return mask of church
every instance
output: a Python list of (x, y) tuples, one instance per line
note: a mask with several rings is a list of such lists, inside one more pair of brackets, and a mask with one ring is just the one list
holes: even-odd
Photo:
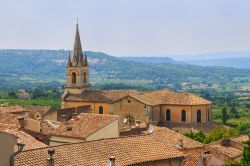
[(88, 106), (91, 113), (102, 114), (110, 114), (119, 115), (120, 121), (120, 127), (127, 125), (135, 125), (136, 122), (157, 124), (161, 123), (200, 124), (207, 124), (212, 121), (212, 102), (190, 93), (182, 92), (175, 92), (167, 89), (143, 92), (134, 90), (97, 90), (91, 89), (91, 86), (89, 82), (89, 67), (87, 55), (83, 54), (79, 31), (78, 24), (76, 26), (75, 40), (72, 53), (69, 55), (66, 70), (66, 85), (64, 93), (62, 96), (62, 103), (61, 108), (63, 109), (67, 108)]

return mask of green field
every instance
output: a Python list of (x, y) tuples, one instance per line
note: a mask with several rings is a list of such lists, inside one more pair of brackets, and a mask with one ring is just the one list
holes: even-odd
[(31, 99), (27, 100), (17, 99), (0, 99), (0, 105), (20, 105), (24, 107), (26, 106), (35, 105), (46, 106), (50, 106), (54, 108), (60, 108), (61, 102), (59, 99), (52, 99), (54, 100), (50, 99), (43, 98), (40, 98), (36, 99)]

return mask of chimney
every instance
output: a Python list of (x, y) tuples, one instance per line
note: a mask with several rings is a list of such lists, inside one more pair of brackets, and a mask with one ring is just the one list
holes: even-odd
[(47, 166), (54, 166), (54, 160), (53, 156), (55, 152), (56, 151), (52, 148), (49, 148), (48, 151), (49, 158), (48, 156), (47, 161)]
[(178, 144), (181, 149), (184, 147), (183, 138), (179, 138), (178, 142), (179, 140), (179, 143)]
[(18, 117), (18, 121), (21, 129), (24, 129), (25, 125), (24, 117)]
[(66, 122), (66, 115), (61, 115), (61, 122)]
[(76, 120), (80, 119), (78, 117), (78, 114), (76, 113), (72, 113), (72, 119)]
[(115, 166), (115, 158), (116, 157), (113, 156), (109, 157), (109, 158), (107, 162), (107, 166)]
[(21, 153), (21, 152), (23, 149), (25, 145), (26, 144), (24, 144), (20, 142), (17, 143), (18, 148), (19, 149), (15, 152), (11, 154), (10, 159), (10, 166), (14, 166), (15, 158), (17, 154)]

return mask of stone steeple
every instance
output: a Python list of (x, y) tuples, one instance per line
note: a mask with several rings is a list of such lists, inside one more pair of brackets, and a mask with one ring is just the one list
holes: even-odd
[(86, 53), (83, 55), (80, 37), (78, 26), (78, 22), (76, 25), (76, 28), (75, 39), (72, 53), (69, 55), (68, 60), (66, 71), (67, 84), (66, 87), (65, 92), (75, 94), (81, 94), (85, 89), (89, 88), (90, 84), (89, 83), (89, 78), (88, 63)]
[[(71, 64), (73, 66), (83, 66), (84, 62), (84, 58), (83, 56), (81, 43), (80, 36), (79, 32), (78, 23), (76, 25), (76, 29), (75, 38), (73, 50), (72, 54), (70, 58)], [(67, 63), (70, 64), (70, 62)]]

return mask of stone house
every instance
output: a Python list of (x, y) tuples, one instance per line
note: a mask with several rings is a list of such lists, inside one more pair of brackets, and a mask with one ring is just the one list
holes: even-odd
[(249, 140), (249, 136), (245, 135), (240, 135), (242, 136), (216, 141), (211, 143), (206, 146), (206, 151), (208, 151), (210, 153), (211, 157), (207, 165), (210, 166), (219, 166), (225, 164), (229, 162), (237, 161), (238, 163), (242, 159), (243, 153), (243, 151), (246, 146), (247, 145), (243, 143)]

